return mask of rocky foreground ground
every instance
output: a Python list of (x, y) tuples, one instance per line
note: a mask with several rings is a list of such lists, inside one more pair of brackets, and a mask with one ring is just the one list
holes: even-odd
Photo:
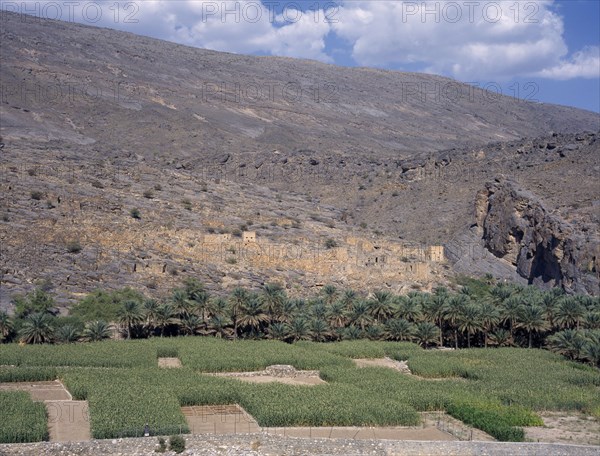
[[(308, 455), (337, 455), (344, 456), (367, 455), (445, 456), (458, 455), (463, 456), (476, 455), (499, 456), (513, 455), (534, 456), (565, 455), (598, 456), (599, 447), (587, 446), (535, 443), (512, 443), (464, 441), (425, 442), (415, 441), (391, 441), (328, 439), (298, 439), (286, 437), (273, 436), (263, 433), (222, 436), (186, 436), (186, 449), (181, 455), (218, 455), (222, 456), (245, 455), (251, 456)], [(0, 445), (0, 456), (71, 456), (100, 455), (139, 456), (156, 454), (157, 442), (156, 438), (133, 438), (113, 440), (98, 440), (87, 442), (18, 444)], [(167, 451), (164, 455), (175, 455), (173, 451)]]

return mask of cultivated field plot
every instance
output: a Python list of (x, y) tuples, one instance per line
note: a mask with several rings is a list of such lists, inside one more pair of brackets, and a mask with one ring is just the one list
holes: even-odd
[[(442, 351), (426, 350), (409, 343), (357, 341), (322, 344), (311, 342), (288, 344), (276, 341), (228, 340), (197, 337), (182, 337), (38, 347), (5, 344), (0, 351), (0, 366), (14, 363), (15, 367), (0, 367), (0, 382), (39, 382), (60, 379), (76, 401), (88, 401), (91, 436), (96, 439), (141, 436), (147, 422), (153, 435), (195, 432), (203, 426), (210, 428), (210, 415), (197, 407), (238, 405), (252, 417), (261, 428), (301, 428), (298, 432), (319, 428), (388, 428), (411, 427), (422, 431), (425, 423), (422, 413), (440, 411), (499, 440), (521, 441), (527, 437), (523, 427), (543, 429), (542, 414), (550, 411), (583, 418), (593, 424), (600, 418), (600, 374), (598, 369), (568, 361), (547, 351), (509, 348)], [(326, 383), (308, 386), (271, 382), (249, 383), (230, 376), (264, 371), (274, 365), (288, 365), (297, 370), (318, 372), (317, 378)], [(10, 398), (10, 424), (0, 423), (0, 432), (12, 440), (15, 423), (29, 422), (39, 412), (27, 394), (20, 392), (27, 397)], [(403, 361), (413, 375), (382, 365), (380, 361), (359, 368), (354, 360), (385, 360), (385, 364)], [(177, 369), (160, 368), (157, 359), (163, 357), (180, 359), (181, 367)], [(457, 437), (479, 439), (483, 436), (466, 428)], [(48, 438), (43, 432), (17, 437), (33, 441)], [(572, 443), (594, 443), (582, 435), (574, 433)], [(545, 441), (542, 434), (527, 438)], [(230, 373), (226, 378), (214, 373)], [(213, 433), (218, 412), (212, 423)], [(555, 426), (568, 426), (566, 421)], [(100, 357), (94, 360), (94, 350)], [(252, 430), (252, 422), (245, 423)]]
[(158, 360), (158, 367), (165, 368), (181, 368), (182, 366), (181, 362), (179, 358), (173, 357), (159, 357)]
[(182, 412), (185, 417), (192, 434), (209, 434), (252, 433), (260, 431), (258, 423), (240, 407), (235, 405), (211, 406), (192, 406), (182, 407)]
[[(86, 401), (73, 401), (70, 393), (65, 389), (64, 385), (58, 381), (0, 383), (0, 392), (15, 392), (26, 393), (31, 401), (44, 403), (45, 413), (40, 412), (39, 424), (34, 424), (42, 429), (41, 433), (51, 441), (84, 441), (90, 439), (90, 430), (88, 412), (88, 405)], [(13, 429), (13, 432), (28, 432), (29, 426), (23, 420), (20, 429)], [(11, 441), (10, 437), (7, 441)]]
[(28, 393), (33, 401), (55, 401), (72, 400), (71, 396), (61, 383), (58, 381), (41, 381), (39, 382), (20, 382), (0, 383), (0, 391), (23, 391)]
[(238, 380), (253, 383), (270, 383), (275, 382), (288, 385), (307, 386), (321, 385), (328, 383), (320, 378), (318, 371), (301, 371), (296, 369), (292, 366), (286, 365), (276, 365), (267, 367), (264, 371), (249, 372), (217, 373), (212, 375), (228, 378), (234, 378)]

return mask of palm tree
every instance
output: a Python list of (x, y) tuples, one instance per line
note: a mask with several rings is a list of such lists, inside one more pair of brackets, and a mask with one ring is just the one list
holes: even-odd
[(600, 367), (600, 332), (591, 332), (585, 337), (585, 341), (580, 354), (581, 358), (588, 360), (592, 366)]
[(490, 332), (500, 321), (500, 314), (497, 307), (493, 303), (488, 300), (484, 300), (480, 306), (480, 310), (482, 329), (484, 333), (484, 347), (488, 348), (487, 347), (488, 343), (488, 336)]
[(153, 299), (149, 299), (144, 302), (143, 306), (143, 310), (145, 314), (146, 318), (145, 324), (148, 330), (151, 331), (154, 329), (155, 325), (156, 313), (159, 306), (159, 302)]
[(491, 344), (501, 347), (508, 346), (512, 345), (512, 338), (510, 333), (507, 329), (500, 328), (495, 331), (489, 334), (489, 340)]
[(349, 314), (348, 312), (349, 319), (351, 324), (360, 328), (361, 332), (368, 325), (372, 322), (372, 318), (369, 314), (369, 309), (365, 301), (361, 300), (357, 300), (352, 304)]
[(241, 310), (239, 321), (239, 324), (244, 327), (249, 327), (253, 331), (257, 332), (262, 325), (270, 320), (269, 316), (266, 312), (262, 301), (255, 296), (253, 296)]
[(414, 297), (406, 296), (402, 296), (397, 298), (397, 304), (395, 316), (399, 318), (404, 319), (411, 322), (419, 321), (422, 315), (421, 300), (419, 296)]
[(326, 317), (328, 309), (324, 302), (321, 298), (318, 298), (310, 303), (310, 314), (312, 318), (319, 319), (323, 319)]
[(534, 331), (539, 332), (547, 328), (547, 324), (544, 315), (544, 311), (541, 306), (535, 305), (527, 305), (521, 308), (516, 325), (516, 326), (525, 330), (528, 332), (528, 348), (532, 348), (532, 335)]
[[(423, 304), (424, 314), (429, 321), (434, 323), (438, 326), (439, 330), (438, 334), (439, 338), (439, 345), (443, 347), (442, 322), (448, 299), (447, 293), (440, 291), (426, 299)], [(443, 287), (441, 290), (445, 290)]]
[(415, 330), (415, 326), (407, 320), (403, 319), (392, 319), (388, 320), (385, 326), (384, 335), (385, 339), (389, 340), (398, 341), (410, 341), (413, 337)]
[(230, 339), (233, 335), (233, 331), (230, 326), (230, 322), (225, 316), (219, 315), (213, 315), (209, 321), (207, 329), (207, 333), (212, 335), (217, 338), (225, 338)]
[(201, 329), (205, 327), (205, 322), (196, 314), (191, 313), (185, 315), (181, 317), (179, 323), (184, 334), (190, 335), (194, 335), (200, 332)]
[(19, 332), (20, 339), (25, 343), (31, 343), (35, 344), (42, 343), (46, 343), (51, 341), (53, 336), (53, 330), (51, 317), (45, 313), (33, 313), (26, 318)]
[(189, 299), (188, 292), (182, 289), (175, 289), (172, 294), (171, 299), (171, 305), (174, 312), (177, 316), (182, 317), (191, 312), (192, 305)]
[(306, 340), (310, 339), (311, 335), (308, 323), (306, 319), (302, 317), (297, 317), (292, 320), (287, 326), (287, 330), (289, 335), (292, 339), (295, 342), (299, 340)]
[(500, 311), (501, 315), (502, 321), (509, 323), (509, 328), (511, 339), (513, 338), (514, 332), (514, 325), (520, 314), (522, 305), (522, 299), (518, 296), (511, 296), (503, 301), (502, 306)]
[(283, 341), (289, 336), (286, 324), (279, 322), (275, 322), (270, 325), (268, 329), (267, 336), (270, 339)]
[(350, 310), (354, 302), (357, 298), (357, 295), (355, 291), (351, 289), (348, 289), (343, 292), (341, 298), (340, 296), (340, 301), (345, 308), (346, 310)]
[(269, 316), (271, 321), (275, 321), (281, 315), (283, 304), (287, 297), (286, 296), (285, 291), (279, 283), (268, 283), (264, 285), (262, 292), (262, 300), (265, 309)]
[(132, 329), (143, 322), (145, 318), (143, 311), (140, 305), (137, 301), (132, 300), (128, 300), (123, 303), (121, 308), (117, 311), (118, 322), (126, 327), (127, 334), (127, 338), (131, 339)]
[(230, 306), (229, 302), (225, 299), (221, 297), (217, 297), (212, 299), (208, 308), (208, 311), (211, 317), (228, 317), (230, 310)]
[(511, 296), (512, 292), (511, 287), (501, 283), (491, 288), (490, 293), (495, 304), (501, 305), (503, 302)]
[(556, 297), (554, 293), (550, 292), (546, 292), (541, 294), (539, 301), (538, 301), (544, 312), (545, 317), (548, 321), (548, 325), (550, 329), (554, 327), (554, 316), (556, 309)]
[(354, 326), (350, 326), (348, 327), (343, 329), (342, 332), (342, 339), (345, 340), (356, 340), (361, 338), (363, 334), (363, 331), (358, 327)]
[(189, 311), (196, 314), (200, 316), (203, 324), (205, 324), (210, 312), (212, 304), (210, 300), (210, 295), (205, 289), (194, 291), (189, 299)]
[(590, 311), (585, 314), (583, 324), (585, 328), (590, 329), (600, 329), (600, 312), (596, 311)]
[(179, 320), (176, 318), (176, 314), (174, 309), (171, 304), (165, 303), (156, 309), (155, 324), (156, 328), (160, 330), (160, 336), (164, 338), (164, 333), (166, 328), (171, 325), (178, 323)]
[(571, 296), (564, 296), (558, 300), (558, 304), (555, 313), (555, 320), (561, 328), (571, 328), (574, 326), (579, 329), (580, 324), (584, 317), (585, 313), (585, 308), (578, 300)]
[(550, 350), (556, 353), (558, 353), (571, 359), (575, 359), (579, 358), (585, 344), (585, 340), (578, 331), (571, 329), (565, 329), (567, 330), (560, 331), (548, 337), (546, 341)]
[(326, 321), (322, 319), (313, 319), (310, 324), (309, 331), (312, 336), (312, 340), (319, 342), (323, 342), (327, 340), (327, 339), (331, 337), (331, 332), (329, 327)]
[(240, 313), (242, 308), (247, 305), (250, 299), (249, 293), (245, 289), (240, 287), (236, 287), (232, 292), (229, 298), (230, 310), (230, 314), (234, 329), (234, 339), (237, 339), (238, 333), (238, 326)]
[(480, 307), (473, 303), (469, 303), (464, 307), (463, 311), (459, 317), (458, 324), (458, 329), (462, 332), (467, 332), (467, 345), (469, 349), (471, 346), (471, 335), (483, 329), (482, 318), (481, 319)]
[(425, 321), (417, 324), (414, 335), (415, 338), (424, 349), (429, 345), (438, 341), (440, 330), (436, 325), (430, 322)]
[(55, 331), (55, 338), (57, 342), (64, 343), (70, 343), (75, 342), (80, 338), (79, 330), (73, 325), (68, 324), (60, 327)]
[(109, 324), (102, 320), (98, 320), (87, 323), (84, 329), (82, 334), (82, 338), (87, 341), (90, 342), (100, 341), (111, 337), (111, 329)]
[(279, 316), (278, 321), (282, 323), (289, 323), (297, 315), (299, 307), (304, 305), (303, 301), (299, 299), (285, 299), (282, 304), (281, 313)]
[(332, 304), (328, 310), (325, 317), (329, 325), (333, 328), (342, 328), (347, 324), (348, 320), (345, 310), (345, 304), (341, 301), (337, 301)]
[(323, 287), (322, 292), (325, 299), (325, 304), (330, 305), (335, 301), (337, 294), (337, 290), (335, 286), (330, 284), (328, 284)]
[(6, 312), (0, 311), (0, 343), (9, 337), (13, 330), (14, 326), (13, 322)]
[(388, 319), (393, 313), (394, 309), (393, 302), (393, 298), (392, 294), (386, 291), (375, 291), (373, 295), (373, 299), (368, 302), (370, 315), (380, 323), (381, 323)]
[(457, 294), (450, 297), (448, 301), (447, 305), (444, 311), (444, 320), (448, 322), (453, 329), (454, 337), (454, 341), (455, 349), (458, 349), (458, 332), (459, 322), (462, 315), (463, 315), (464, 309), (469, 301), (469, 296), (462, 294)]
[(378, 324), (373, 324), (375, 325), (368, 326), (364, 331), (364, 336), (365, 336), (370, 340), (376, 341), (377, 340), (381, 340), (383, 336), (384, 332), (384, 330), (383, 326)]

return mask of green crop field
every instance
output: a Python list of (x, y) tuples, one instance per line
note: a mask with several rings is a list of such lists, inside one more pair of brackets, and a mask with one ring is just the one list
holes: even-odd
[(37, 402), (33, 402), (27, 393), (18, 391), (12, 392), (8, 392), (0, 391), (0, 443), (41, 441), (48, 439), (47, 418), (45, 406), (41, 403)]
[[(202, 405), (239, 404), (264, 426), (385, 425), (417, 425), (420, 420), (419, 411), (442, 410), (502, 440), (523, 441), (522, 426), (542, 425), (537, 412), (548, 410), (577, 411), (600, 418), (600, 372), (597, 368), (573, 362), (545, 350), (514, 348), (483, 349), (479, 348), (450, 351), (426, 350), (408, 342), (347, 341), (332, 343), (300, 342), (292, 344), (277, 341), (229, 340), (201, 337), (155, 338), (146, 340), (110, 341), (70, 345), (20, 346), (12, 343), (0, 346), (0, 382), (52, 380), (59, 377), (76, 399), (88, 401), (92, 435), (95, 439), (139, 435), (146, 422), (154, 435), (189, 431), (180, 409), (184, 405)], [(44, 408), (29, 400), (25, 393), (3, 393), (0, 397), (3, 412), (8, 409), (9, 420), (1, 420), (0, 437), (5, 441), (33, 441), (46, 439)], [(232, 378), (214, 377), (207, 373), (258, 370), (273, 364), (290, 364), (299, 369), (319, 370), (327, 384), (309, 387), (280, 384), (250, 384)], [(388, 368), (356, 368), (351, 358), (380, 358), (385, 356), (407, 362), (414, 376), (404, 374)], [(180, 369), (159, 369), (157, 356), (178, 356), (184, 366)]]

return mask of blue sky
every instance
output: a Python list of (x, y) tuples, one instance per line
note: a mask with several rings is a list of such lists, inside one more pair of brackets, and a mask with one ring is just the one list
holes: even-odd
[(527, 99), (573, 106), (600, 112), (600, 0), (475, 1), (427, 0), (423, 1), (379, 0), (355, 0), (325, 1), (245, 0), (233, 1), (161, 0), (81, 2), (74, 6), (68, 2), (21, 1), (15, 2), (0, 0), (3, 9), (119, 29), (193, 46), (243, 54), (274, 55), (314, 59), (346, 66), (366, 66), (396, 70), (429, 72), (484, 86), (493, 84), (505, 94)]

